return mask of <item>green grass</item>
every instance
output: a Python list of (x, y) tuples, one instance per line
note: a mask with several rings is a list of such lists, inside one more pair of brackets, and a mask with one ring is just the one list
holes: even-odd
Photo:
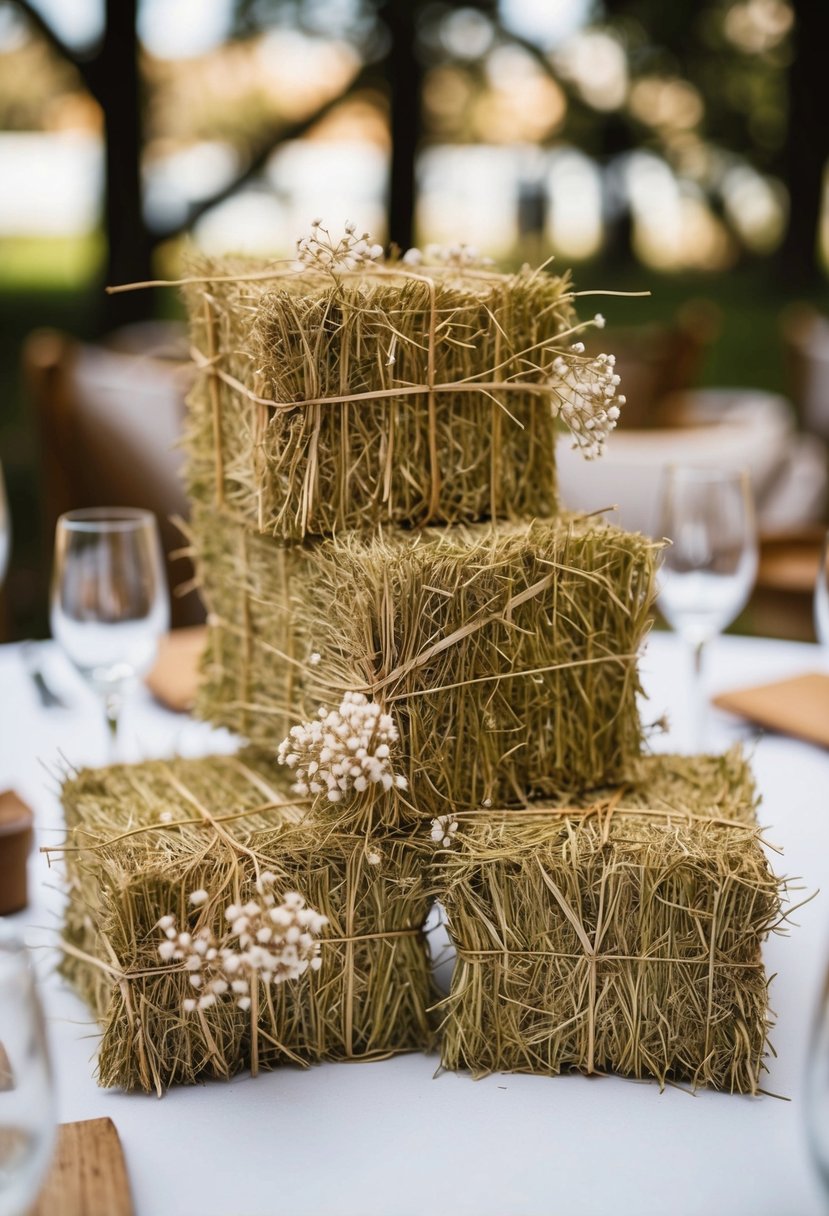
[(0, 292), (47, 292), (83, 291), (95, 275), (102, 262), (104, 251), (103, 240), (101, 234), (93, 233), (80, 238), (58, 237), (30, 237), (0, 238)]

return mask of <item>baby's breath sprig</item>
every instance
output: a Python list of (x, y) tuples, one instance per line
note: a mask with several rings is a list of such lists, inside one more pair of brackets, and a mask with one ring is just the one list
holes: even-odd
[(320, 218), (312, 220), (310, 234), (297, 239), (297, 260), (303, 265), (332, 273), (340, 271), (354, 271), (369, 265), (375, 264), (383, 258), (383, 246), (373, 242), (368, 231), (358, 237), (355, 223), (346, 222), (344, 236), (334, 239)]
[(458, 830), (458, 823), (451, 814), (433, 818), (431, 828), (431, 840), (440, 845), (447, 850), (453, 846), (455, 836)]
[[(241, 1009), (250, 1010), (252, 987), (259, 982), (276, 985), (298, 978), (310, 969), (317, 970), (321, 966), (319, 936), (328, 919), (307, 906), (303, 897), (297, 892), (287, 892), (278, 904), (273, 891), (275, 875), (264, 871), (257, 882), (257, 897), (242, 905), (231, 904), (225, 910), (225, 923), (220, 941), (207, 926), (192, 933), (179, 930), (172, 915), (162, 916), (157, 925), (165, 936), (157, 950), (163, 962), (181, 962), (197, 995), (183, 1000), (184, 1012), (211, 1008), (221, 997), (232, 996)], [(209, 893), (201, 889), (191, 893), (189, 902), (198, 908), (209, 901)]]
[(288, 736), (280, 745), (277, 754), (278, 761), (295, 771), (296, 778), (292, 790), (302, 796), (325, 794), (330, 802), (339, 802), (353, 791), (360, 793), (377, 783), (385, 790), (408, 788), (406, 778), (393, 772), (391, 765), (391, 749), (400, 739), (393, 719), (377, 702), (371, 701), (362, 693), (347, 692), (337, 710), (319, 709), (317, 719), (292, 727)]
[[(586, 357), (584, 343), (578, 341), (572, 344), (567, 355), (559, 354), (553, 361), (549, 384), (553, 397), (553, 414), (564, 422), (572, 435), (572, 447), (581, 451), (587, 460), (601, 456), (606, 439), (616, 426), (626, 398), (616, 392), (621, 379), (615, 369), (615, 356), (611, 354), (600, 354), (592, 358)], [(605, 318), (597, 313), (591, 323), (600, 329), (605, 326)]]

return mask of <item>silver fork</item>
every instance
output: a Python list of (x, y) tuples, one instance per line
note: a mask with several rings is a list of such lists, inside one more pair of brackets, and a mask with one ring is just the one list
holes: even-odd
[(28, 675), (35, 687), (41, 704), (45, 708), (66, 708), (66, 702), (48, 684), (42, 670), (38, 655), (38, 644), (31, 640), (25, 640), (22, 645), (22, 659)]

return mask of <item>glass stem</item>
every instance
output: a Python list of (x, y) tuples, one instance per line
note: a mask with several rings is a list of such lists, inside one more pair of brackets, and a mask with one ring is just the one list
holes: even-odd
[(692, 667), (693, 671), (691, 689), (691, 718), (690, 741), (691, 747), (694, 752), (704, 751), (705, 743), (705, 699), (703, 674), (705, 642), (692, 643), (691, 652)]
[(107, 729), (109, 761), (114, 762), (117, 756), (118, 731), (121, 705), (121, 698), (118, 693), (110, 692), (105, 695), (104, 704)]

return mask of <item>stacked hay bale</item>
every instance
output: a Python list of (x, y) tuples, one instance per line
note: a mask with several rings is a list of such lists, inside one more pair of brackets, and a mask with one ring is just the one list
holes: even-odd
[(199, 509), (194, 517), (198, 568), (211, 616), (210, 637), (198, 707), (201, 715), (268, 747), (283, 737), (295, 721), (312, 717), (318, 705), (337, 705), (346, 689), (380, 700), (395, 719), (403, 744), (398, 767), (406, 775), (421, 818), (493, 801), (520, 804), (529, 799), (583, 789), (623, 778), (641, 751), (642, 731), (637, 708), (639, 648), (650, 619), (654, 544), (601, 522), (567, 515), (524, 523), (508, 521), (424, 529), (414, 534), (391, 529), (369, 536), (354, 532), (306, 545), (284, 546), (270, 538), (245, 534), (225, 515)]
[[(249, 750), (231, 757), (151, 762), (82, 772), (67, 780), (62, 796), (73, 847), (66, 855), (69, 891), (63, 970), (89, 1003), (103, 1029), (98, 1066), (101, 1085), (163, 1092), (169, 1085), (230, 1076), (247, 1067), (268, 1069), (282, 1063), (306, 1065), (324, 1060), (374, 1059), (430, 1047), (434, 1032), (427, 1010), (434, 1001), (423, 929), (430, 892), (420, 853), (404, 841), (386, 841), (380, 849), (349, 833), (333, 833), (304, 815), (274, 757)], [(257, 896), (257, 879), (267, 867), (276, 890), (299, 892), (328, 922), (319, 940), (319, 970), (309, 969), (296, 981), (263, 988), (258, 1016), (231, 998), (188, 1012), (192, 973), (176, 963), (161, 964), (159, 919), (170, 916), (196, 941), (201, 930), (220, 940), (228, 902), (242, 907)], [(211, 893), (205, 902), (190, 900), (193, 892)]]
[[(214, 261), (197, 266), (186, 287), (198, 379), (190, 397), (187, 442), (192, 544), (210, 625), (198, 712), (245, 735), (268, 755), (119, 769), (79, 776), (64, 792), (72, 840), (67, 971), (87, 994), (105, 1027), (100, 1073), (104, 1083), (150, 1088), (275, 1063), (376, 1055), (431, 1046), (433, 1028), (422, 925), (430, 892), (447, 907), (460, 959), (442, 1018), (444, 1064), (474, 1070), (616, 1070), (755, 1092), (768, 1028), (759, 940), (774, 926), (780, 895), (757, 840), (753, 790), (742, 764), (643, 762), (637, 657), (649, 624), (656, 546), (603, 522), (559, 510), (554, 461), (556, 417), (588, 456), (597, 454), (618, 413), (612, 358), (585, 356), (568, 279), (536, 271), (505, 276), (455, 257), (432, 267), (367, 264), (355, 237), (334, 244), (316, 228), (299, 269)], [(327, 920), (316, 970), (279, 989), (251, 984), (238, 1002), (185, 995), (192, 957), (176, 943), (219, 942), (223, 899), (243, 940), (266, 865), (269, 883), (292, 888)], [(154, 923), (175, 916), (164, 951), (172, 963), (159, 972)], [(271, 762), (279, 754), (295, 773), (275, 778)]]
[(404, 265), (356, 274), (307, 268), (299, 273), (243, 261), (212, 260), (197, 262), (186, 290), (194, 358), (202, 373), (189, 399), (189, 490), (194, 501), (221, 504), (250, 529), (288, 542), (393, 524), (405, 527), (551, 515), (558, 509), (554, 460), (555, 422), (550, 409), (550, 352), (568, 353), (576, 322), (568, 277), (525, 271), (513, 276), (483, 270), (434, 267), (417, 274)]
[(436, 888), (445, 905), (458, 957), (450, 994), (443, 1006), (441, 1049), (444, 1067), (475, 1072), (519, 1071), (553, 1075), (569, 1070), (677, 1080), (732, 1092), (755, 1093), (760, 1089), (769, 1028), (768, 992), (760, 944), (781, 922), (781, 889), (758, 837), (753, 780), (743, 757), (737, 751), (722, 757), (653, 756), (641, 759), (626, 787), (596, 791), (565, 804), (562, 799), (526, 810), (461, 817), (453, 848), (441, 851), (436, 868)]

